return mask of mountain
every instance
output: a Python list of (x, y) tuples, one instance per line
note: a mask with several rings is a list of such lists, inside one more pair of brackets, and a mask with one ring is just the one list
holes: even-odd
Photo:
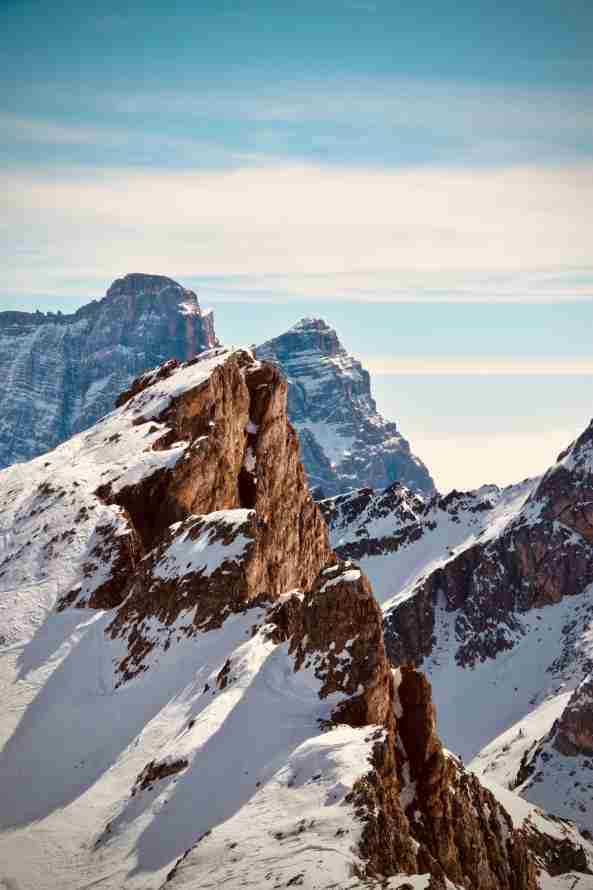
[(278, 365), (289, 380), (288, 414), (300, 437), (302, 459), (312, 488), (327, 497), (364, 486), (383, 488), (397, 480), (417, 491), (430, 494), (434, 491), (434, 484), (426, 467), (411, 451), (408, 443), (399, 432), (395, 423), (385, 421), (378, 412), (371, 394), (369, 373), (342, 346), (334, 329), (321, 319), (306, 317), (284, 334), (257, 347), (257, 356)]
[(297, 436), (285, 417), (286, 384), (278, 369), (240, 350), (213, 349), (183, 364), (172, 360), (135, 380), (104, 419), (44, 456), (0, 472), (0, 695), (1, 879), (6, 887), (30, 890), (105, 888), (299, 887), (404, 890), (559, 890), (575, 868), (588, 868), (593, 850), (570, 826), (554, 822), (509, 791), (488, 789), (440, 744), (427, 677), (409, 665), (390, 667), (383, 638), (381, 613), (363, 572), (331, 551), (322, 514), (310, 495), (299, 456)]
[(48, 313), (0, 312), (0, 373), (4, 382), (0, 396), (0, 467), (28, 460), (51, 449), (75, 433), (85, 429), (113, 408), (114, 399), (140, 373), (170, 358), (186, 361), (198, 352), (216, 346), (212, 314), (202, 312), (195, 294), (168, 278), (154, 275), (130, 274), (114, 282), (102, 300), (89, 303), (70, 315)]
[(396, 485), (384, 492), (360, 491), (321, 504), (331, 528), (331, 541), (340, 556), (359, 560), (383, 606), (386, 648), (393, 663), (408, 661), (421, 665), (431, 679), (445, 745), (462, 754), (475, 772), (562, 817), (574, 820), (591, 833), (593, 826), (593, 422), (542, 477), (500, 490), (493, 486), (425, 501)]

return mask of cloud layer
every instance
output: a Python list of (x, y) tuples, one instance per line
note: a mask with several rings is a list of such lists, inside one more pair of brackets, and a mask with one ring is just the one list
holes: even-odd
[(370, 170), (309, 165), (273, 165), (226, 170), (184, 171), (91, 167), (32, 170), (26, 167), (14, 168), (2, 192), (2, 259), (4, 292), (13, 294), (90, 293), (97, 296), (116, 275), (135, 270), (155, 271), (184, 279), (210, 280), (205, 289), (212, 299), (262, 299), (413, 300), (558, 301), (590, 298), (592, 292), (593, 164), (585, 162), (559, 166), (523, 165), (497, 169), (416, 168)]

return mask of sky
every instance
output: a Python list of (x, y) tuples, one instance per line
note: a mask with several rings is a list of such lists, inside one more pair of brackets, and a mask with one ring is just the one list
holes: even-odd
[(226, 342), (257, 342), (280, 332), (304, 315), (320, 315), (335, 325), (346, 346), (370, 368), (380, 409), (399, 424), (442, 488), (465, 488), (492, 481), (503, 484), (542, 471), (593, 416), (593, 251), (593, 8), (588, 0), (398, 2), (394, 0), (269, 0), (181, 0), (169, 5), (143, 0), (92, 5), (60, 0), (0, 0), (0, 263), (0, 307), (67, 311), (103, 294), (113, 279), (132, 270), (166, 274), (197, 290), (203, 304), (215, 308), (219, 336)]

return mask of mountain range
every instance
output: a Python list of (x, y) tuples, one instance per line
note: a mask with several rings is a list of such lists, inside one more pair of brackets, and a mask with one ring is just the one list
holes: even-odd
[[(440, 494), (397, 430), (376, 413), (367, 372), (344, 351), (332, 327), (310, 318), (254, 351), (222, 348), (194, 298), (151, 275), (161, 322), (182, 352), (126, 381), (108, 413), (47, 452), (0, 470), (0, 888), (27, 890), (304, 887), (313, 890), (593, 890), (593, 423), (543, 475), (509, 487)], [(128, 276), (115, 284), (101, 304), (116, 328), (125, 309), (137, 339), (134, 290), (150, 316), (146, 276)]]
[[(212, 312), (202, 312), (196, 295), (171, 279), (155, 275), (129, 274), (113, 283), (102, 300), (89, 303), (72, 315), (11, 312), (0, 312), (0, 370), (8, 384), (0, 396), (0, 468), (40, 455), (92, 424), (111, 410), (117, 397), (137, 375), (173, 357), (182, 362), (218, 344)], [(415, 457), (394, 423), (382, 419), (371, 395), (369, 374), (345, 350), (334, 331), (321, 319), (304, 319), (285, 334), (258, 347), (258, 355), (277, 364), (289, 381), (288, 414), (299, 434), (303, 462), (312, 487), (319, 496), (336, 494), (364, 485), (384, 487), (397, 479), (428, 494), (435, 488), (425, 465)]]
[(0, 393), (0, 467), (28, 460), (53, 448), (74, 434), (87, 428), (112, 409), (115, 399), (138, 374), (170, 358), (186, 360), (202, 350), (216, 346), (212, 314), (202, 312), (196, 295), (168, 278), (156, 275), (130, 274), (113, 282), (103, 299), (90, 302), (71, 315), (55, 313), (0, 312), (0, 371), (4, 384)]
[(325, 501), (321, 505), (331, 529), (331, 542), (341, 557), (354, 559), (365, 571), (382, 606), (387, 651), (393, 663), (410, 662), (423, 667), (431, 681), (445, 745), (460, 753), (475, 772), (516, 791), (521, 797), (562, 817), (576, 820), (587, 832), (593, 832), (593, 525), (593, 422), (541, 478), (529, 479), (503, 490), (491, 485), (467, 494), (455, 492), (425, 500), (396, 484), (381, 492), (362, 490)]
[(304, 318), (284, 334), (257, 347), (257, 356), (275, 364), (283, 371), (288, 383), (288, 416), (299, 434), (302, 458), (312, 488), (320, 495), (330, 496), (366, 485), (382, 489), (397, 480), (414, 489), (430, 495), (436, 489), (426, 466), (411, 451), (408, 443), (399, 432), (395, 423), (386, 421), (378, 412), (371, 391), (369, 373), (342, 346), (335, 331), (321, 318)]

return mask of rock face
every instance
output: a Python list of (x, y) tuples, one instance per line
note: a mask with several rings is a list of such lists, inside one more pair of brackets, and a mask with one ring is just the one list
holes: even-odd
[(593, 426), (589, 426), (542, 478), (501, 490), (489, 485), (477, 491), (426, 500), (396, 484), (382, 492), (363, 490), (320, 502), (330, 527), (331, 541), (339, 556), (359, 560), (384, 608), (384, 642), (392, 664), (413, 663), (427, 671), (433, 683), (443, 739), (448, 748), (461, 752), (478, 774), (518, 791), (521, 797), (561, 817), (574, 819), (590, 832), (593, 828), (593, 715), (591, 687), (593, 672), (593, 573)]
[(310, 496), (298, 454), (298, 441), (285, 413), (286, 385), (278, 370), (245, 352), (214, 349), (181, 365), (173, 360), (133, 382), (110, 415), (47, 455), (0, 473), (1, 531), (0, 585), (7, 673), (3, 673), (2, 725), (10, 728), (0, 759), (0, 780), (6, 805), (0, 814), (0, 858), (8, 881), (25, 885), (42, 872), (50, 885), (72, 888), (97, 880), (106, 888), (241, 886), (247, 877), (253, 886), (370, 887), (422, 873), (434, 888), (456, 887), (477, 890), (535, 890), (535, 867), (524, 838), (499, 802), (441, 748), (428, 681), (412, 667), (393, 672), (384, 647), (381, 611), (361, 570), (332, 553), (322, 515)]
[(590, 673), (581, 683), (573, 693), (555, 728), (554, 739), (554, 745), (562, 754), (573, 755), (581, 754), (593, 757), (593, 673)]
[(100, 417), (112, 410), (115, 399), (138, 374), (170, 358), (182, 361), (216, 345), (212, 314), (202, 312), (195, 294), (165, 276), (129, 274), (113, 283), (102, 300), (89, 303), (71, 315), (48, 313), (0, 312), (0, 371), (4, 383), (0, 397), (0, 468), (18, 461), (26, 461), (51, 449), (74, 434), (89, 427)]
[[(444, 596), (447, 609), (459, 613), (458, 636), (461, 642), (456, 655), (461, 663), (473, 663), (512, 646), (512, 635), (518, 630), (520, 614), (532, 609), (560, 602), (564, 597), (582, 593), (593, 581), (593, 422), (579, 439), (565, 452), (535, 487), (519, 511), (500, 529), (467, 547), (419, 583), (416, 592), (426, 606), (436, 601), (439, 594)], [(408, 633), (400, 634), (396, 608), (386, 620), (395, 640), (401, 639), (401, 650), (394, 657), (408, 657), (419, 663), (430, 651), (430, 646), (414, 651), (414, 644), (407, 645)], [(418, 639), (426, 634), (415, 633)]]
[[(457, 492), (425, 498), (397, 483), (380, 492), (363, 489), (319, 502), (330, 528), (332, 543), (340, 556), (357, 560), (369, 575), (375, 592), (385, 609), (386, 641), (393, 663), (398, 664), (409, 661), (418, 663), (432, 651), (439, 572), (455, 564), (454, 554), (459, 551), (463, 554), (473, 553), (472, 546), (488, 538), (490, 530), (524, 502), (534, 483), (527, 482), (502, 490), (495, 486), (485, 486), (474, 492)], [(429, 565), (432, 571), (427, 582), (425, 577)]]
[(434, 484), (426, 467), (413, 453), (394, 423), (385, 421), (378, 413), (371, 393), (369, 373), (342, 346), (335, 331), (322, 319), (306, 318), (282, 335), (259, 346), (257, 356), (279, 366), (288, 379), (288, 414), (300, 437), (302, 459), (312, 488), (327, 497), (364, 486), (382, 488), (397, 480), (418, 492), (433, 493)]

